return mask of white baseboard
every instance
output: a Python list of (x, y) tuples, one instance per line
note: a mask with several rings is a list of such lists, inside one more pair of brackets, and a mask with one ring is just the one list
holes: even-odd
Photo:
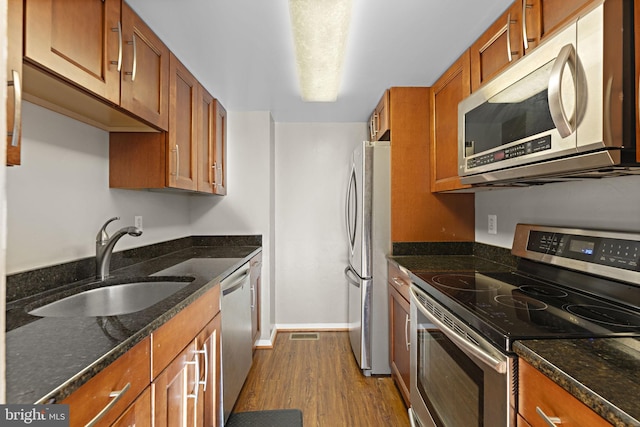
[(277, 324), (274, 328), (269, 339), (261, 339), (256, 341), (256, 347), (263, 349), (273, 348), (276, 336), (279, 331), (347, 331), (349, 325), (346, 323), (341, 323), (331, 324), (324, 323), (320, 324)]

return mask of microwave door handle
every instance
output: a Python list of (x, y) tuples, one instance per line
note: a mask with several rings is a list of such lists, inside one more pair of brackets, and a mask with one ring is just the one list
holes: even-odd
[[(502, 374), (506, 372), (506, 362), (497, 359), (481, 349), (476, 347), (453, 331), (446, 325), (422, 306), (422, 304), (418, 303), (416, 305), (420, 312), (462, 351), (481, 360), (486, 365), (490, 367), (498, 373)], [(417, 301), (417, 297), (414, 290), (409, 290), (414, 294), (413, 297)]]
[(562, 99), (562, 80), (566, 64), (570, 66), (571, 72), (575, 75), (575, 65), (576, 57), (575, 50), (572, 44), (568, 44), (563, 47), (557, 57), (551, 71), (549, 81), (548, 90), (549, 108), (553, 122), (562, 138), (566, 138), (574, 132), (570, 119), (567, 118)]

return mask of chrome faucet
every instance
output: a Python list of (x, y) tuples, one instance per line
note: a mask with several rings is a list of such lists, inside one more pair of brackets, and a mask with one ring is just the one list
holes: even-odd
[(109, 271), (110, 261), (114, 246), (120, 238), (127, 234), (136, 237), (142, 235), (142, 230), (136, 227), (132, 226), (122, 228), (110, 237), (109, 236), (106, 231), (107, 224), (120, 219), (120, 217), (113, 217), (104, 223), (96, 237), (96, 275), (101, 280), (105, 280), (109, 275)]

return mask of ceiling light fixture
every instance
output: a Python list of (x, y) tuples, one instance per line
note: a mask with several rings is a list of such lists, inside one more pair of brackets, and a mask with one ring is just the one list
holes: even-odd
[(335, 102), (337, 98), (351, 13), (351, 0), (289, 0), (290, 15), (292, 26), (298, 75), (302, 94), (302, 100), (310, 102)]

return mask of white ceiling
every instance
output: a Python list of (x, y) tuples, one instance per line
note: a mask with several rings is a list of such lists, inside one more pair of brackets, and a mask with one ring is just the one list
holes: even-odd
[(271, 111), (275, 122), (364, 122), (386, 88), (393, 86), (428, 86), (505, 10), (512, 0), (353, 0), (352, 20), (345, 58), (344, 71), (337, 103), (308, 103), (301, 100), (298, 88), (287, 0), (126, 0), (132, 7), (205, 86), (230, 111)]

